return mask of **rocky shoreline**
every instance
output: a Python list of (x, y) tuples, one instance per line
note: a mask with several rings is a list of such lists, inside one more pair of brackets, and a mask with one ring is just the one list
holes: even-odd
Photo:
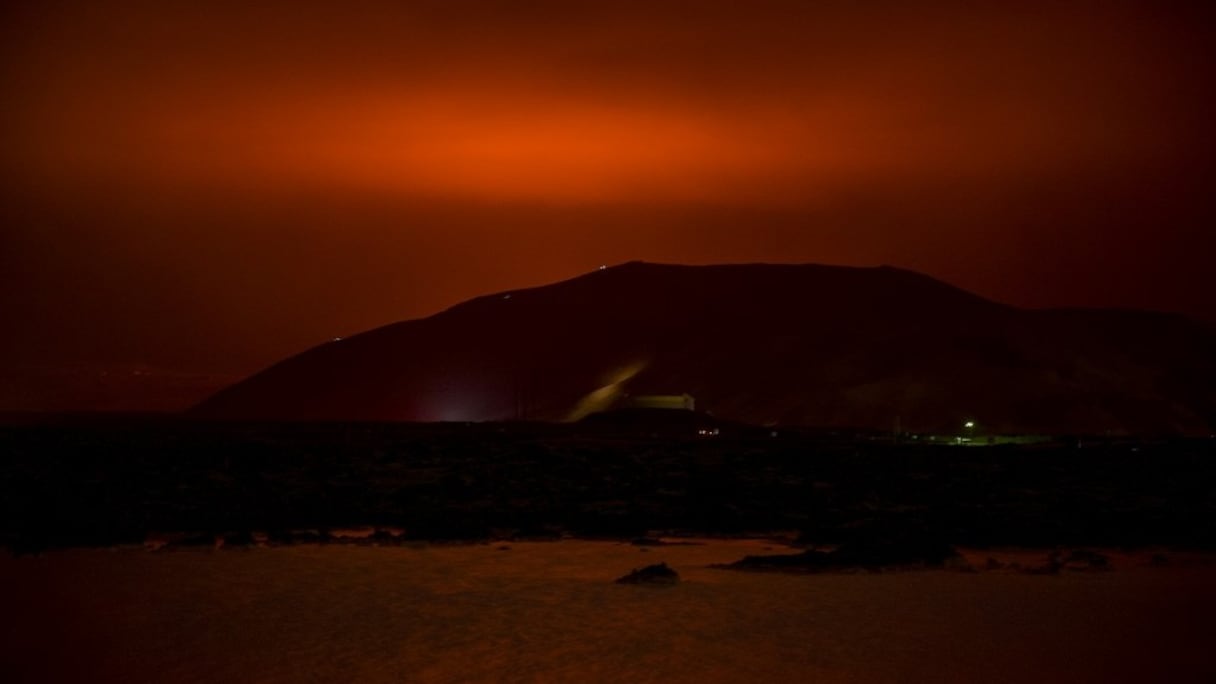
[(0, 546), (19, 554), (59, 548), (139, 545), (159, 539), (177, 546), (248, 546), (261, 536), (263, 544), (335, 543), (341, 529), (370, 528), (376, 537), (360, 544), (564, 538), (637, 540), (644, 547), (652, 530), (683, 536), (758, 536), (774, 530), (791, 531), (805, 547), (849, 545), (902, 530), (965, 547), (1216, 549), (1216, 461), (1212, 440), (1115, 440), (981, 448), (899, 444), (874, 439), (803, 434), (724, 439), (687, 439), (582, 435), (572, 426), (521, 424), (429, 425), (385, 424), (218, 424), (167, 421), (0, 427)]

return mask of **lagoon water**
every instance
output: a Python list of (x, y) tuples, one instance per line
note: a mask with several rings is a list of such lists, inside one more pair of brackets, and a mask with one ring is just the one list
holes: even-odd
[[(1038, 576), (997, 572), (914, 571), (876, 574), (794, 575), (724, 571), (706, 566), (784, 549), (761, 540), (713, 540), (697, 545), (645, 548), (614, 542), (566, 540), (560, 542), (392, 547), (341, 545), (147, 552), (141, 549), (59, 551), (36, 557), (0, 558), (0, 593), (4, 612), (0, 659), (4, 681), (151, 682), (1027, 682), (1216, 681), (1216, 565), (1180, 562), (1161, 569), (1123, 558), (1114, 572)], [(631, 569), (659, 561), (669, 562), (686, 580), (674, 587), (625, 586), (611, 581)]]

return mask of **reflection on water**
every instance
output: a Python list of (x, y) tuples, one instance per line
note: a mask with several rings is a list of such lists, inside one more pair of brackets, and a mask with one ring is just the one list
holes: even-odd
[[(705, 567), (763, 551), (766, 542), (733, 540), (645, 549), (621, 543), (577, 541), (419, 547), (306, 546), (222, 551), (66, 551), (35, 558), (0, 559), (4, 630), (0, 658), (8, 681), (482, 682), (487, 681), (616, 682), (862, 681), (1216, 681), (1206, 635), (1216, 600), (1216, 572), (1211, 567), (1121, 568), (1115, 572), (1056, 577), (935, 571), (881, 574), (797, 576), (730, 572)], [(686, 581), (671, 588), (624, 586), (611, 581), (633, 568), (662, 560), (675, 567)]]

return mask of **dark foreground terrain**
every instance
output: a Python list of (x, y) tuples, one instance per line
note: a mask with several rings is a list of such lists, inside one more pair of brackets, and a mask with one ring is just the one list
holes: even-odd
[(633, 537), (660, 530), (708, 535), (797, 530), (805, 542), (830, 544), (909, 533), (951, 544), (1042, 547), (1055, 545), (1146, 546), (1216, 549), (1216, 443), (1209, 439), (1145, 441), (1067, 439), (1039, 445), (968, 447), (892, 443), (878, 439), (765, 431), (741, 436), (684, 437), (593, 433), (577, 426), (528, 424), (212, 423), (149, 418), (35, 421), (0, 428), (0, 543), (19, 553), (59, 547), (112, 545), (165, 536), (180, 544), (249, 544), (255, 532), (277, 542), (330, 539), (330, 530), (354, 526), (382, 527), (381, 541), (582, 536)]

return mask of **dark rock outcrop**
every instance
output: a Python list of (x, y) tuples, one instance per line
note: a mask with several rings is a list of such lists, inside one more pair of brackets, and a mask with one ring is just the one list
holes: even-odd
[(737, 562), (716, 567), (738, 570), (767, 570), (805, 572), (824, 572), (857, 570), (878, 571), (888, 569), (925, 568), (938, 568), (961, 563), (961, 557), (953, 547), (937, 540), (911, 538), (892, 539), (859, 540), (846, 543), (832, 551), (809, 550), (795, 554), (786, 554), (747, 556)]
[(168, 550), (190, 548), (216, 548), (217, 537), (213, 534), (201, 533), (199, 534), (180, 535), (167, 541), (162, 548)]
[(1024, 571), (1029, 574), (1056, 575), (1062, 571), (1079, 572), (1105, 572), (1113, 569), (1110, 559), (1104, 554), (1095, 551), (1083, 549), (1077, 549), (1067, 552), (1057, 550), (1050, 553), (1044, 565), (1030, 568)]
[(1113, 569), (1109, 557), (1104, 554), (1095, 551), (1082, 549), (1076, 549), (1064, 556), (1062, 562), (1063, 569), (1074, 571), (1105, 571)]
[(678, 573), (664, 562), (633, 570), (628, 574), (614, 581), (619, 584), (638, 584), (668, 586), (677, 584), (680, 580)]
[(256, 541), (251, 532), (247, 531), (236, 531), (224, 535), (222, 541), (223, 548), (248, 548), (256, 545)]

